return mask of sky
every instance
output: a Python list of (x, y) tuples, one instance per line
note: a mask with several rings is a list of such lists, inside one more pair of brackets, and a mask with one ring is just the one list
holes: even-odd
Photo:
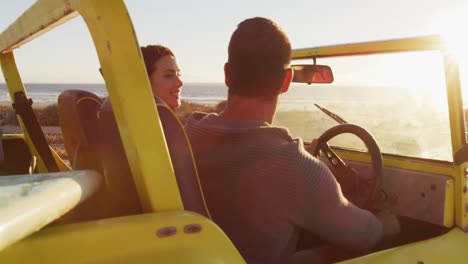
[[(175, 52), (184, 82), (224, 82), (223, 66), (227, 58), (227, 47), (230, 36), (238, 23), (247, 18), (258, 16), (267, 17), (275, 21), (283, 28), (290, 38), (293, 48), (301, 48), (335, 44), (387, 39), (441, 33), (446, 21), (468, 13), (468, 0), (395, 0), (391, 1), (375, 0), (330, 0), (324, 1), (306, 0), (270, 0), (266, 1), (248, 0), (224, 1), (220, 0), (190, 1), (186, 0), (172, 1), (126, 0), (126, 4), (133, 22), (140, 45), (161, 44), (169, 47)], [(99, 65), (92, 41), (81, 17), (78, 17), (14, 51), (16, 61), (24, 83), (103, 83), (98, 71)], [(33, 3), (33, 0), (10, 1), (2, 0), (0, 12), (0, 31), (2, 31)], [(0, 84), (5, 81), (0, 71)], [(466, 32), (463, 28), (466, 24), (460, 26), (460, 32)]]

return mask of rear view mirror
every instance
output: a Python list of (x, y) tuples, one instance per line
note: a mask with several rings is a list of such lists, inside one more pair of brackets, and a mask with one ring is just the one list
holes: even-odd
[(307, 84), (316, 83), (333, 83), (334, 79), (332, 71), (330, 67), (326, 65), (317, 65), (306, 64), (302, 65), (291, 65), (294, 72), (294, 77), (292, 82), (301, 83), (309, 83)]

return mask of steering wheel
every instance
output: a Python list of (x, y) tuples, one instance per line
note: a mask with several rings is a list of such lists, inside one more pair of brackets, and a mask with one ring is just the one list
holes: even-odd
[[(331, 128), (324, 132), (317, 140), (317, 144), (314, 150), (312, 150), (314, 156), (319, 157), (320, 151), (321, 150), (329, 163), (329, 166), (335, 177), (342, 187), (343, 193), (350, 201), (357, 206), (364, 209), (371, 210), (379, 199), (383, 170), (383, 165), (381, 152), (373, 136), (365, 129), (356, 125), (344, 123)], [(363, 179), (354, 168), (349, 167), (329, 146), (327, 142), (336, 136), (344, 133), (349, 133), (358, 137), (366, 146), (371, 157), (372, 175), (371, 179)]]

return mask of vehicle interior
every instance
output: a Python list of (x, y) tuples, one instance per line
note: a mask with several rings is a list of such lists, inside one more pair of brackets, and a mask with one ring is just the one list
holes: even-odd
[[(28, 261), (37, 253), (43, 260), (60, 262), (73, 257), (82, 262), (148, 262), (157, 258), (168, 261), (193, 261), (213, 263), (222, 258), (234, 263), (242, 262), (242, 258), (224, 233), (212, 221), (204, 199), (190, 145), (181, 122), (169, 107), (154, 102), (130, 19), (122, 0), (106, 5), (101, 1), (73, 1), (69, 6), (58, 2), (45, 6), (38, 1), (28, 12), (35, 14), (60, 10), (62, 15), (43, 16), (41, 23), (35, 22), (0, 46), (0, 61), (7, 85), (24, 134), (2, 135), (3, 160), (0, 164), (0, 178), (16, 175), (85, 172), (94, 171), (101, 182), (89, 196), (49, 221), (34, 226), (35, 230), (48, 226), (43, 230), (23, 239), (32, 232), (16, 237), (0, 254), (0, 258), (9, 261)], [(464, 233), (468, 224), (465, 206), (468, 202), (465, 163), (468, 159), (461, 90), (456, 61), (438, 36), (422, 37), (301, 49), (294, 49), (292, 56), (295, 79), (289, 91), (291, 97), (303, 97), (308, 107), (296, 108), (285, 95), (273, 124), (288, 127), (293, 135), (303, 138), (307, 148), (315, 138), (318, 144), (310, 151), (329, 166), (347, 198), (356, 205), (375, 213), (381, 210), (389, 210), (397, 215), (401, 225), (401, 233), (395, 238), (375, 248), (373, 254), (350, 260), (345, 263), (393, 263), (401, 261), (448, 260), (442, 253), (432, 249), (452, 239), (461, 243), (451, 243), (454, 258), (463, 255)], [(68, 164), (48, 145), (31, 108), (13, 56), (13, 49), (78, 14), (83, 17), (93, 38), (109, 96), (107, 100), (85, 90), (68, 90), (58, 97), (58, 109), (65, 148), (69, 158)], [(312, 241), (302, 241), (298, 249), (321, 246), (322, 242), (312, 237)], [(128, 244), (127, 249), (120, 252), (104, 241)], [(96, 240), (96, 248), (85, 252), (74, 250)], [(63, 250), (53, 256), (46, 256), (39, 253), (50, 248)], [(8, 32), (19, 30), (27, 15), (20, 18)], [(343, 99), (338, 102), (332, 99), (338, 95)], [(32, 27), (37, 24), (47, 25), (41, 28)]]
[[(13, 200), (7, 199), (6, 206), (1, 208), (2, 222), (0, 245), (2, 262), (28, 262), (39, 255), (42, 262), (66, 262), (71, 259), (77, 262), (104, 262), (119, 263), (160, 261), (184, 263), (190, 261), (214, 263), (221, 258), (227, 262), (242, 263), (242, 258), (227, 237), (209, 218), (209, 213), (205, 206), (190, 148), (181, 123), (166, 105), (155, 105), (144, 65), (128, 12), (123, 1), (53, 1), (37, 1), (0, 36), (0, 60), (7, 87), (24, 134), (3, 135), (2, 140), (5, 159), (1, 171), (2, 187), (14, 184), (24, 191), (12, 189)], [(58, 99), (58, 109), (65, 148), (70, 159), (68, 164), (48, 145), (31, 107), (33, 101), (28, 98), (12, 50), (78, 15), (85, 20), (98, 55), (110, 100), (105, 100), (88, 91), (72, 90), (62, 93)], [(47, 225), (44, 231), (22, 239)], [(50, 247), (55, 248), (54, 254), (49, 254)], [(83, 251), (91, 243), (96, 246)], [(14, 202), (16, 197), (22, 202)]]

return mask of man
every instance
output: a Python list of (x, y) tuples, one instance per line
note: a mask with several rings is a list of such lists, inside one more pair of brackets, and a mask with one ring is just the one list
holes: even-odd
[(290, 66), (291, 48), (289, 40), (283, 31), (272, 21), (264, 18), (257, 17), (246, 20), (239, 24), (230, 41), (228, 51), (229, 56), (224, 68), (226, 84), (229, 90), (226, 108), (221, 114), (194, 113), (187, 122), (186, 129), (191, 141), (208, 207), (215, 222), (222, 228), (249, 263), (286, 263), (291, 261), (298, 242), (298, 230), (304, 229), (336, 246), (349, 250), (366, 250), (376, 245), (381, 239), (386, 227), (372, 214), (353, 205), (343, 196), (339, 185), (327, 167), (305, 150), (301, 139), (293, 139), (287, 129), (271, 126), (278, 103), (280, 94), (287, 91), (293, 76)]

